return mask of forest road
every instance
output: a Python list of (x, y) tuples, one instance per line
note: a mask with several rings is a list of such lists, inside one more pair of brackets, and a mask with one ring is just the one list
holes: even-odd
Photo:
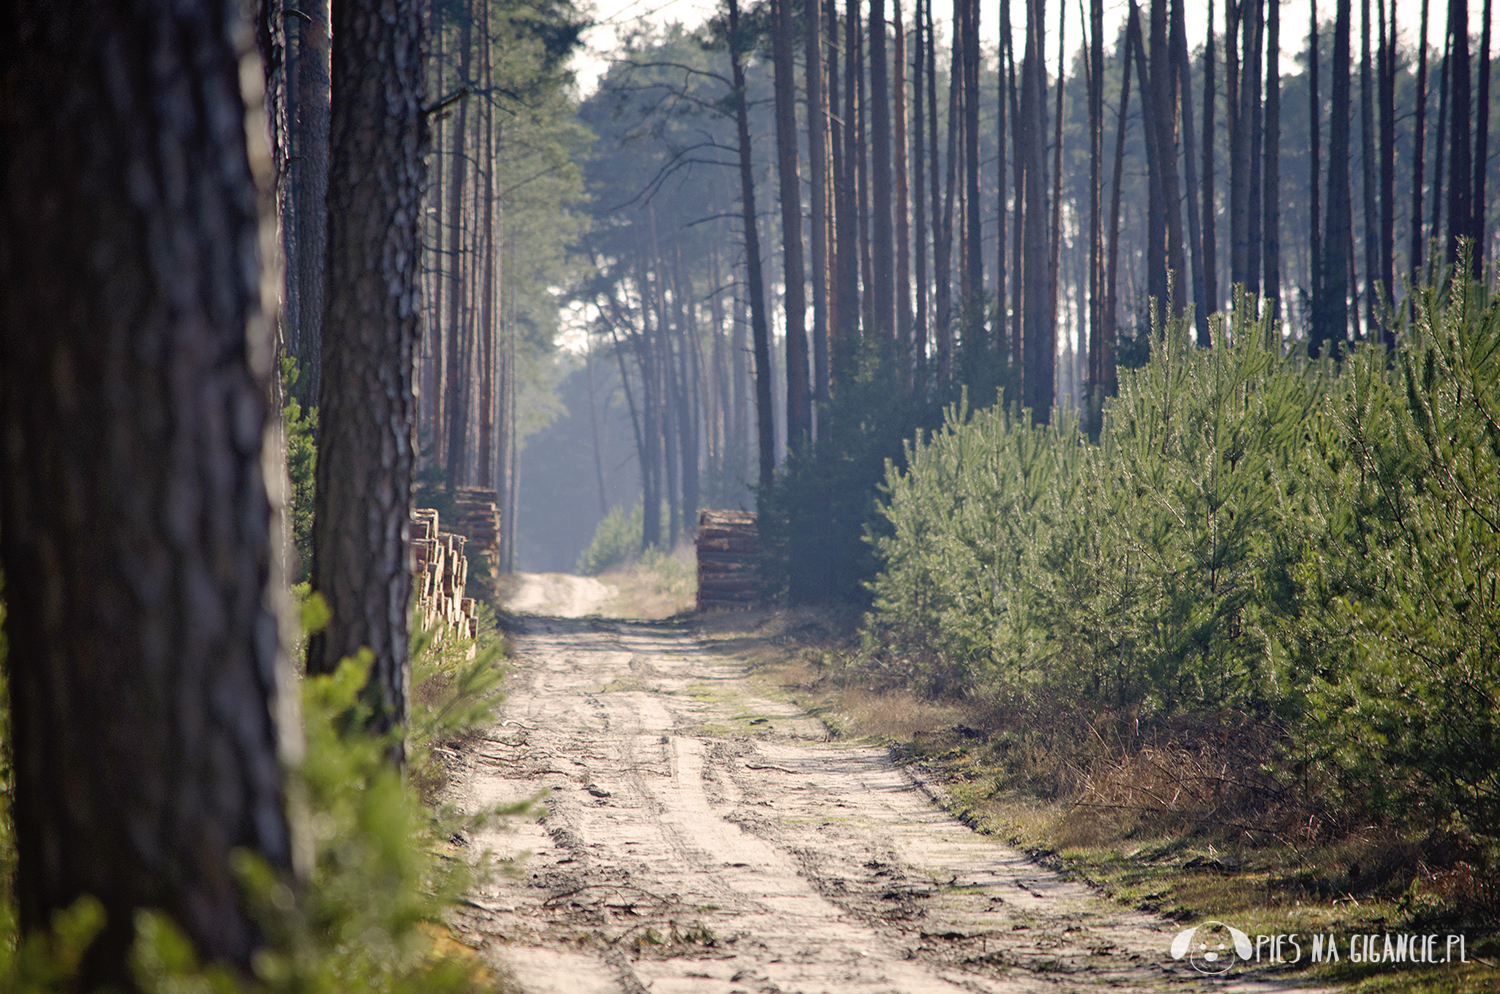
[(597, 613), (603, 605), (618, 594), (617, 588), (595, 578), (556, 573), (515, 573), (519, 585), (506, 597), (505, 606), (514, 613), (529, 615), (544, 614), (567, 618), (577, 618)]
[(1197, 991), (1292, 991), (1300, 988), (1240, 971), (1227, 982), (1203, 978), (1167, 953), (1177, 925), (1114, 905), (946, 815), (882, 747), (831, 740), (823, 724), (792, 706), (757, 695), (741, 662), (708, 652), (681, 626), (596, 619), (529, 618), (513, 641), (517, 663), (499, 721), (461, 754), (452, 799), (470, 811), (546, 793), (541, 820), (520, 819), (476, 833), (469, 846), (518, 863), (478, 886), (452, 924), (528, 992), (875, 994), (945, 992), (1079, 992), (1110, 988)]

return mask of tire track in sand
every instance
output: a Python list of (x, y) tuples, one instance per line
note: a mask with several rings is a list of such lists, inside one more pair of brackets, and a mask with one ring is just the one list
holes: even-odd
[(500, 722), (464, 754), (455, 800), (472, 809), (549, 791), (542, 820), (482, 832), (472, 845), (506, 857), (526, 854), (516, 875), (499, 875), (479, 889), (455, 924), (532, 993), (557, 992), (932, 994), (1093, 991), (1100, 989), (1291, 991), (1298, 988), (1244, 974), (1232, 985), (1206, 981), (1166, 955), (1176, 925), (1111, 904), (949, 817), (877, 747), (829, 741), (822, 724), (782, 702), (753, 697), (739, 664), (706, 653), (683, 631), (662, 624), (530, 618), (515, 642), (518, 664)]

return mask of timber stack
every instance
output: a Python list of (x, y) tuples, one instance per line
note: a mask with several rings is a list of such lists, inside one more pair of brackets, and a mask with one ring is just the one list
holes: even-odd
[(492, 579), (500, 575), (500, 553), (501, 519), (498, 493), (494, 490), (475, 487), (457, 487), (454, 492), (455, 531), (468, 539), (468, 555), (483, 559)]
[(760, 546), (756, 516), (753, 512), (730, 510), (702, 510), (695, 540), (697, 559), (697, 610), (703, 611), (753, 607), (760, 599), (759, 560)]
[(413, 581), (417, 623), (425, 628), (435, 628), (439, 640), (451, 634), (468, 638), (478, 637), (474, 598), (464, 596), (469, 567), (465, 549), (468, 542), (464, 535), (440, 531), (438, 511), (431, 509), (414, 509), (412, 513), (412, 543), (415, 566)]

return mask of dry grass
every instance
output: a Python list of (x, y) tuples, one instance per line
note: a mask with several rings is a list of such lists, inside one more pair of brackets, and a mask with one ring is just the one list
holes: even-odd
[[(1500, 883), (1476, 869), (1487, 862), (1466, 840), (1437, 832), (1420, 839), (1403, 838), (1371, 812), (1344, 805), (1313, 763), (1299, 761), (1283, 728), (1236, 713), (1204, 714), (1141, 723), (1133, 713), (1087, 713), (973, 697), (935, 696), (912, 687), (932, 687), (928, 671), (904, 675), (862, 643), (856, 616), (800, 609), (729, 612), (695, 618), (693, 631), (713, 649), (749, 661), (761, 683), (815, 714), (837, 735), (886, 742), (900, 759), (917, 764), (943, 788), (950, 810), (978, 830), (997, 835), (1128, 905), (1188, 921), (1227, 915), (1263, 931), (1392, 931), (1409, 928), (1465, 930), (1492, 961)], [(1326, 977), (1378, 991), (1500, 990), (1500, 971), (1481, 962), (1462, 976), (1410, 969), (1400, 976)]]
[(695, 551), (691, 543), (682, 542), (669, 555), (652, 552), (598, 576), (600, 580), (617, 588), (618, 594), (602, 607), (601, 614), (606, 617), (648, 620), (658, 620), (679, 616), (695, 609), (697, 592)]

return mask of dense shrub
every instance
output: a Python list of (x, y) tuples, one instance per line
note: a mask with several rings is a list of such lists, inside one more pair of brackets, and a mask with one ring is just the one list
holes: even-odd
[(1500, 818), (1500, 306), (1478, 285), (1459, 282), (1448, 293), (1426, 292), (1396, 354), (1361, 345), (1340, 366), (1288, 350), (1245, 300), (1213, 321), (1214, 347), (1194, 350), (1185, 319), (1158, 328), (1145, 365), (1121, 373), (1119, 395), (1105, 406), (1097, 445), (1063, 415), (1040, 427), (1000, 406), (976, 412), (953, 406), (940, 430), (907, 446), (907, 468), (887, 467), (885, 514), (891, 533), (872, 542), (884, 568), (872, 585), (878, 634), (932, 687), (1005, 699), (1160, 714), (1235, 711), (1279, 724), (1307, 755), (1323, 759), (1372, 805), (1433, 825), (1454, 816), (1473, 833), (1495, 838)]
[[(627, 511), (623, 506), (616, 506), (601, 520), (589, 545), (581, 554), (575, 567), (576, 572), (582, 575), (595, 576), (625, 563), (642, 553), (644, 536), (644, 515), (641, 503)], [(661, 535), (669, 534), (669, 505), (663, 501), (661, 509)]]

